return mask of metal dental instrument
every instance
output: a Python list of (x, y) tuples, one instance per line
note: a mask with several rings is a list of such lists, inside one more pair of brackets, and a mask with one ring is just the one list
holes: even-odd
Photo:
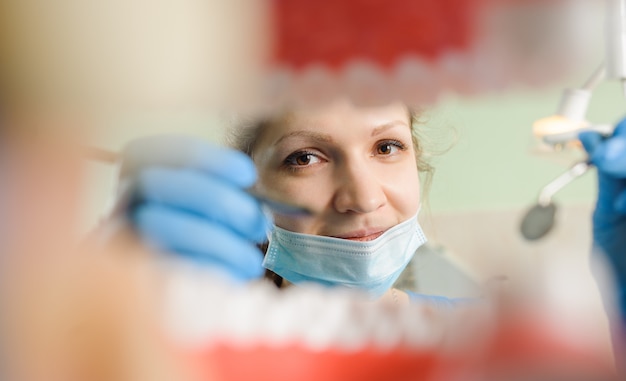
[[(272, 212), (280, 215), (293, 216), (309, 216), (313, 213), (307, 208), (287, 202), (278, 200), (274, 198), (260, 193), (253, 189), (250, 188), (245, 190), (248, 194), (254, 198), (264, 206), (268, 208)], [(108, 164), (115, 164), (119, 162), (119, 154), (115, 152), (95, 147), (88, 147), (85, 152), (85, 156), (89, 159), (95, 161)]]
[(264, 195), (253, 189), (246, 189), (247, 193), (253, 197), (271, 211), (277, 214), (289, 216), (308, 216), (313, 215), (311, 211), (305, 207), (277, 200)]
[(529, 209), (522, 221), (520, 229), (524, 238), (531, 241), (539, 239), (543, 237), (550, 231), (554, 224), (554, 219), (556, 211), (556, 206), (552, 201), (552, 197), (559, 191), (574, 180), (586, 173), (592, 165), (590, 161), (576, 162), (576, 164), (545, 186), (541, 191), (536, 205)]

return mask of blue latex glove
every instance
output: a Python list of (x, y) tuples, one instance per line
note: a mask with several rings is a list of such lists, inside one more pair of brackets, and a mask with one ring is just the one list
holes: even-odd
[(594, 250), (605, 254), (613, 268), (617, 283), (617, 289), (622, 318), (626, 321), (626, 118), (617, 125), (613, 135), (609, 138), (604, 138), (596, 132), (589, 132), (581, 133), (579, 137), (589, 155), (591, 162), (597, 167), (599, 186), (597, 205), (593, 217)]
[(131, 200), (126, 205), (128, 215), (135, 229), (147, 243), (163, 251), (171, 252), (224, 271), (234, 279), (247, 280), (259, 277), (263, 274), (262, 254), (255, 244), (266, 239), (266, 234), (269, 224), (258, 202), (243, 190), (256, 182), (256, 170), (250, 158), (240, 152), (218, 146), (189, 137), (175, 136), (156, 136), (131, 142), (124, 151), (121, 174), (122, 182), (128, 185)]

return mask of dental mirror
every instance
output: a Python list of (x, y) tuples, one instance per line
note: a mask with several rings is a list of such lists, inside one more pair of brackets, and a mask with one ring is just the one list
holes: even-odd
[(537, 204), (530, 208), (522, 221), (520, 229), (522, 234), (525, 239), (530, 241), (537, 240), (545, 236), (550, 231), (554, 224), (556, 209), (556, 204), (551, 203), (546, 205)]
[(552, 228), (554, 224), (557, 207), (552, 201), (552, 197), (559, 191), (574, 180), (588, 171), (592, 164), (588, 161), (584, 161), (577, 163), (544, 187), (541, 191), (536, 204), (528, 210), (522, 221), (520, 228), (521, 234), (526, 240), (533, 241), (543, 238)]

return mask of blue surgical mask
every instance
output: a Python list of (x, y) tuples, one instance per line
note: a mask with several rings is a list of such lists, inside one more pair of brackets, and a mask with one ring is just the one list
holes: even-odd
[(426, 242), (426, 238), (419, 224), (417, 215), (393, 227), (374, 240), (365, 242), (322, 236), (298, 233), (275, 227), (271, 233), (269, 246), (263, 264), (267, 268), (292, 283), (313, 282), (329, 286), (340, 286), (363, 290), (373, 298), (379, 298), (392, 286), (411, 259), (418, 247)]

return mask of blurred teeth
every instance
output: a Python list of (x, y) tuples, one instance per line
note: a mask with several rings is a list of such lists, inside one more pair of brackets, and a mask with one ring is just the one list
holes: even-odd
[(364, 294), (346, 289), (329, 289), (314, 285), (304, 285), (280, 291), (266, 281), (243, 286), (211, 281), (211, 276), (186, 272), (170, 275), (166, 300), (166, 328), (174, 340), (184, 345), (206, 347), (216, 344), (227, 344), (245, 348), (260, 345), (279, 347), (301, 345), (315, 351), (334, 349), (353, 351), (370, 347), (388, 350), (399, 347), (418, 349), (439, 347), (442, 342), (445, 318), (433, 315), (433, 308), (418, 304), (404, 305), (371, 302)]

